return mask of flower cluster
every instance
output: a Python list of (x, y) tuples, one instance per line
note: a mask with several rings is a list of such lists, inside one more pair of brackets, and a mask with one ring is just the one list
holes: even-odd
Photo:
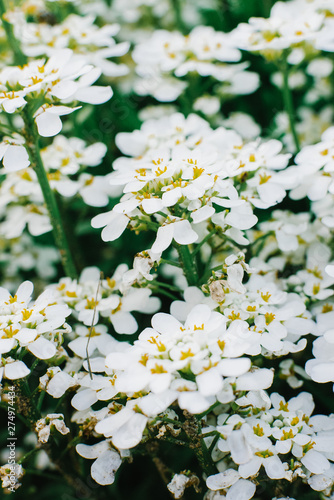
[(16, 360), (7, 354), (21, 353), (26, 350), (38, 359), (47, 360), (55, 357), (63, 341), (63, 334), (70, 331), (70, 327), (65, 322), (66, 317), (70, 314), (70, 309), (65, 305), (54, 303), (54, 295), (49, 291), (43, 292), (36, 301), (31, 302), (31, 296), (33, 289), (33, 284), (27, 281), (21, 284), (14, 297), (4, 288), (0, 289), (1, 327), (0, 349), (1, 355), (7, 355), (1, 358), (1, 376), (12, 380), (24, 377), (31, 371), (22, 360)]
[(226, 320), (222, 314), (211, 310), (209, 306), (200, 304), (191, 309), (184, 323), (180, 322), (175, 316), (162, 313), (155, 314), (152, 319), (152, 328), (146, 328), (132, 345), (120, 352), (108, 354), (105, 362), (107, 370), (115, 373), (114, 389), (116, 393), (124, 393), (131, 398), (122, 409), (114, 415), (106, 417), (97, 424), (96, 431), (112, 439), (114, 446), (121, 449), (133, 448), (140, 442), (144, 428), (149, 419), (166, 410), (171, 403), (176, 399), (180, 408), (194, 414), (205, 412), (217, 401), (228, 402), (234, 400), (233, 387), (238, 391), (247, 390), (255, 385), (259, 389), (264, 389), (271, 385), (272, 375), (271, 370), (261, 369), (250, 372), (251, 363), (249, 358), (243, 357), (247, 344), (242, 341), (242, 330), (238, 331), (237, 325), (226, 326)]
[(330, 207), (333, 201), (334, 186), (333, 181), (333, 174), (334, 128), (330, 127), (322, 134), (321, 141), (314, 145), (306, 146), (297, 155), (295, 161), (297, 166), (293, 166), (286, 170), (286, 175), (290, 177), (290, 184), (291, 188), (290, 197), (295, 200), (299, 200), (307, 196), (312, 203), (312, 210), (327, 228), (332, 228), (334, 225), (334, 219), (331, 213)]
[(258, 78), (256, 73), (246, 71), (248, 63), (232, 64), (241, 60), (241, 54), (229, 35), (222, 32), (217, 32), (211, 27), (197, 26), (186, 37), (178, 32), (171, 32), (163, 30), (156, 30), (150, 38), (138, 44), (133, 52), (133, 58), (136, 64), (136, 71), (140, 78), (135, 83), (135, 91), (140, 95), (151, 95), (160, 101), (165, 102), (175, 101), (188, 86), (186, 81), (179, 79), (190, 74), (196, 74), (202, 77), (210, 77), (224, 84), (221, 91), (227, 95), (242, 94), (248, 94), (254, 92), (258, 86)]
[[(62, 278), (58, 284), (48, 287), (54, 293), (57, 304), (63, 304), (70, 308), (71, 314), (86, 326), (96, 325), (100, 318), (107, 318), (108, 322), (112, 324), (115, 331), (120, 334), (132, 334), (137, 331), (138, 325), (135, 318), (131, 313), (137, 311), (144, 313), (152, 313), (159, 309), (160, 302), (157, 297), (151, 297), (152, 291), (147, 288), (123, 287), (123, 276), (128, 270), (127, 266), (121, 264), (115, 271), (113, 276), (101, 280), (101, 274), (98, 268), (93, 267), (84, 269), (80, 276), (79, 280), (72, 280), (68, 278)], [(78, 332), (79, 338), (75, 349), (72, 343), (73, 350), (76, 354), (82, 357), (80, 353), (84, 352), (87, 341), (88, 330), (80, 326)], [(99, 335), (97, 330), (95, 336)]]
[(124, 195), (112, 211), (96, 216), (92, 222), (94, 227), (106, 226), (101, 234), (104, 241), (112, 241), (119, 238), (130, 222), (133, 228), (148, 225), (154, 216), (159, 223), (156, 239), (151, 251), (158, 253), (169, 247), (173, 240), (182, 246), (199, 241), (198, 229), (209, 223), (238, 243), (248, 244), (242, 232), (253, 227), (258, 219), (253, 213), (252, 206), (263, 209), (279, 203), (285, 196), (285, 179), (279, 173), (287, 164), (290, 154), (280, 154), (281, 142), (272, 140), (267, 142), (256, 141), (245, 143), (236, 132), (220, 127), (213, 131), (206, 122), (195, 115), (186, 118), (178, 113), (170, 117), (146, 122), (140, 131), (120, 134), (116, 139), (118, 147), (133, 158), (121, 158), (114, 162), (115, 173), (110, 174), (111, 185), (123, 185)]
[(251, 18), (248, 23), (241, 23), (231, 35), (239, 47), (246, 50), (259, 52), (268, 57), (279, 57), (282, 50), (292, 49), (290, 60), (292, 64), (298, 63), (304, 56), (318, 49), (332, 51), (332, 37), (331, 32), (332, 24), (333, 6), (330, 1), (321, 1), (293, 0), (288, 2), (276, 2), (272, 9), (268, 18)]
[[(83, 171), (88, 167), (94, 167), (100, 164), (106, 152), (106, 146), (102, 143), (96, 143), (88, 146), (82, 139), (72, 137), (68, 139), (64, 136), (58, 135), (49, 146), (41, 150), (41, 158), (44, 164), (51, 187), (62, 196), (67, 198), (75, 196), (81, 197), (85, 204), (92, 206), (104, 206), (108, 204), (110, 196), (118, 195), (118, 189), (108, 185), (106, 176), (95, 176)], [(52, 229), (49, 219), (45, 212), (43, 196), (36, 173), (32, 167), (18, 161), (15, 149), (21, 146), (10, 146), (12, 154), (4, 160), (4, 171), (6, 178), (0, 186), (0, 212), (4, 219), (1, 225), (3, 235), (7, 238), (15, 238), (21, 235), (27, 224), (29, 231), (32, 235), (42, 234)]]
[[(262, 467), (267, 477), (272, 480), (284, 479), (290, 482), (300, 479), (306, 482), (316, 491), (329, 491), (333, 484), (332, 471), (332, 447), (334, 422), (332, 416), (320, 415), (311, 416), (315, 406), (311, 394), (303, 392), (288, 401), (275, 392), (270, 397), (264, 392), (252, 391), (248, 394), (238, 399), (236, 403), (240, 406), (241, 415), (228, 416), (223, 414), (217, 418), (217, 424), (214, 428), (218, 438), (213, 453), (217, 462), (228, 453), (235, 468), (229, 468), (207, 478), (207, 487), (214, 491), (221, 490), (228, 491), (226, 498), (231, 498), (238, 493), (244, 498), (251, 499), (257, 489), (251, 479), (257, 476)], [(204, 431), (204, 435), (212, 432), (212, 426), (208, 426)], [(211, 436), (207, 441), (213, 441)]]
[(76, 108), (65, 105), (78, 101), (94, 104), (102, 104), (111, 98), (112, 94), (111, 88), (91, 85), (99, 78), (101, 73), (100, 69), (88, 64), (82, 56), (75, 55), (71, 49), (64, 49), (56, 52), (48, 59), (39, 59), (29, 62), (22, 67), (18, 66), (11, 66), (3, 68), (0, 73), (0, 104), (4, 111), (11, 114), (23, 108), (30, 102), (41, 101), (41, 105), (32, 110), (39, 134), (45, 137), (53, 136), (59, 133), (62, 127), (60, 116), (72, 113)]
[(19, 39), (24, 40), (23, 52), (29, 57), (39, 57), (44, 55), (50, 57), (59, 50), (70, 48), (75, 54), (82, 55), (88, 63), (93, 65), (101, 70), (104, 75), (113, 77), (122, 76), (128, 73), (128, 67), (123, 64), (118, 64), (108, 59), (116, 57), (122, 56), (129, 50), (129, 43), (125, 42), (117, 44), (113, 37), (119, 32), (120, 26), (116, 24), (112, 25), (106, 25), (100, 28), (95, 24), (93, 15), (88, 15), (83, 17), (75, 14), (71, 14), (58, 24), (52, 25), (45, 23), (27, 22), (24, 13), (20, 8), (8, 13), (8, 18), (15, 28), (14, 32)]

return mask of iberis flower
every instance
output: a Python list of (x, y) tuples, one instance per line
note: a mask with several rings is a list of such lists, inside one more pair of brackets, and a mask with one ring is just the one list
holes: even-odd
[(224, 92), (228, 94), (251, 93), (258, 87), (258, 76), (254, 73), (245, 71), (249, 63), (231, 64), (238, 62), (241, 58), (241, 53), (236, 47), (229, 34), (215, 31), (211, 26), (198, 26), (191, 31), (189, 35), (185, 36), (178, 32), (171, 32), (163, 30), (157, 30), (146, 40), (138, 44), (133, 51), (133, 58), (136, 64), (136, 71), (139, 77), (135, 83), (135, 91), (140, 95), (152, 95), (158, 100), (164, 102), (174, 101), (187, 87), (187, 81), (180, 79), (192, 72), (204, 77), (210, 76), (216, 80), (224, 83)]
[(180, 408), (195, 414), (205, 411), (217, 401), (226, 403), (235, 400), (234, 391), (245, 390), (255, 387), (262, 389), (271, 386), (273, 374), (271, 370), (260, 369), (250, 372), (251, 360), (243, 355), (248, 345), (244, 342), (239, 342), (226, 326), (226, 320), (223, 315), (210, 309), (207, 305), (199, 304), (192, 309), (183, 323), (170, 314), (158, 313), (152, 317), (152, 328), (146, 328), (132, 346), (128, 345), (121, 351), (108, 353), (105, 361), (106, 373), (115, 373), (113, 386), (116, 394), (127, 394), (128, 402), (114, 414), (107, 413), (103, 419), (96, 425), (96, 431), (111, 439), (114, 446), (124, 449), (136, 446), (142, 438), (142, 434), (148, 421), (167, 409), (173, 401), (177, 401)]
[(95, 15), (80, 16), (75, 14), (71, 14), (58, 24), (52, 25), (45, 23), (27, 22), (21, 7), (20, 8), (7, 13), (7, 18), (13, 25), (16, 36), (19, 40), (25, 40), (22, 49), (27, 56), (32, 57), (36, 57), (45, 56), (50, 57), (59, 50), (70, 48), (75, 54), (83, 55), (88, 63), (100, 68), (103, 74), (113, 77), (127, 74), (129, 70), (125, 64), (118, 64), (108, 59), (111, 58), (122, 56), (129, 50), (129, 42), (116, 43), (113, 37), (119, 32), (120, 28), (118, 24), (107, 24), (101, 27), (94, 24)]
[[(161, 304), (157, 297), (151, 297), (152, 290), (145, 288), (138, 288), (130, 287), (122, 294), (122, 275), (128, 271), (126, 264), (121, 264), (115, 271), (114, 275), (100, 281), (100, 272), (97, 267), (85, 268), (81, 274), (79, 280), (73, 280), (69, 278), (62, 278), (59, 283), (49, 287), (56, 296), (57, 303), (67, 304), (75, 318), (88, 326), (95, 325), (102, 319), (112, 324), (117, 333), (132, 334), (138, 330), (138, 323), (132, 313), (136, 311), (143, 313), (152, 313), (158, 310)], [(83, 334), (78, 334), (82, 339), (82, 350), (87, 341), (88, 331), (84, 329)], [(96, 337), (103, 333), (97, 327), (94, 332)], [(80, 343), (78, 339), (73, 349), (76, 353)]]
[(245, 143), (237, 133), (221, 127), (213, 131), (204, 120), (192, 114), (187, 118), (180, 114), (174, 114), (167, 118), (146, 121), (140, 130), (129, 133), (120, 133), (115, 140), (120, 150), (131, 157), (119, 157), (114, 163), (115, 172), (111, 173), (109, 179), (112, 186), (122, 186), (124, 193), (119, 203), (109, 212), (96, 216), (92, 221), (93, 227), (104, 227), (101, 238), (105, 241), (112, 241), (120, 237), (128, 225), (138, 231), (145, 228), (156, 229), (157, 236), (151, 250), (157, 254), (168, 248), (173, 241), (180, 245), (186, 245), (198, 242), (209, 223), (217, 229), (217, 234), (222, 233), (241, 244), (248, 244), (241, 231), (252, 228), (258, 220), (253, 213), (253, 207), (262, 209), (270, 207), (282, 201), (286, 193), (284, 173), (279, 171), (286, 167), (290, 154), (279, 154), (282, 146), (279, 141), (271, 140), (265, 143), (258, 140)]
[[(65, 304), (58, 304), (50, 290), (46, 290), (38, 297), (36, 301), (32, 302), (31, 297), (33, 286), (32, 282), (26, 281), (20, 285), (14, 297), (5, 288), (0, 288), (0, 355), (19, 354), (26, 349), (37, 358), (45, 360), (54, 357), (62, 343), (63, 333), (70, 331), (70, 327), (65, 322), (66, 317), (70, 314), (70, 310)], [(10, 379), (20, 378), (27, 375), (30, 371), (22, 361), (4, 357), (1, 361), (1, 374)]]
[[(214, 491), (221, 490), (227, 492), (226, 498), (232, 500), (237, 492), (245, 499), (253, 498), (256, 489), (252, 479), (262, 469), (270, 481), (284, 479), (290, 482), (301, 479), (317, 491), (323, 491), (333, 484), (331, 447), (333, 442), (333, 415), (312, 415), (315, 406), (311, 394), (303, 392), (287, 401), (276, 392), (269, 397), (264, 391), (252, 391), (235, 401), (243, 415), (235, 414), (229, 417), (225, 414), (217, 416), (217, 426), (209, 426), (206, 432), (210, 433), (214, 428), (219, 438), (212, 455), (217, 461), (228, 453), (231, 458), (228, 466), (235, 466), (207, 478), (207, 487)], [(208, 446), (212, 439), (208, 437), (204, 439)]]
[(247, 23), (241, 23), (230, 35), (236, 46), (245, 50), (262, 53), (265, 56), (276, 57), (278, 58), (284, 49), (293, 49), (298, 47), (299, 53), (302, 52), (302, 59), (307, 51), (307, 46), (314, 47), (317, 43), (317, 39), (323, 39), (323, 32), (326, 25), (326, 13), (330, 19), (330, 10), (334, 9), (328, 2), (326, 6), (319, 2), (309, 2), (306, 0), (293, 0), (286, 2), (276, 2), (272, 8), (269, 18), (251, 17)]
[(56, 135), (62, 128), (60, 116), (70, 114), (76, 109), (72, 104), (78, 101), (94, 104), (102, 104), (111, 98), (112, 94), (111, 88), (91, 85), (99, 78), (101, 73), (100, 69), (88, 64), (84, 57), (76, 55), (69, 48), (55, 52), (49, 59), (33, 60), (22, 67), (18, 66), (6, 66), (0, 73), (0, 105), (6, 113), (13, 113), (21, 110), (29, 102), (42, 102), (34, 112), (34, 118), (40, 135), (47, 137)]
[[(76, 196), (81, 198), (89, 206), (104, 206), (108, 204), (110, 196), (114, 197), (120, 193), (120, 188), (112, 186), (107, 182), (108, 176), (93, 175), (85, 171), (89, 167), (94, 167), (100, 164), (107, 150), (106, 146), (102, 143), (87, 145), (85, 141), (75, 137), (67, 138), (59, 134), (50, 145), (41, 150), (41, 156), (51, 188), (57, 191), (60, 195), (68, 198)], [(4, 169), (0, 172), (6, 175), (0, 186), (0, 197), (1, 233), (9, 239), (20, 235), (27, 224), (30, 234), (42, 234), (51, 230), (50, 220), (45, 209), (43, 196), (35, 170), (29, 164), (28, 155), (24, 146), (20, 145), (19, 141), (0, 144), (0, 157), (2, 146), (4, 155), (3, 160)]]

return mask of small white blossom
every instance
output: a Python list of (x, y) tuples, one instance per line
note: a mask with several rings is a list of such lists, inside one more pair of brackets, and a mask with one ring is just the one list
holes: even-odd
[(38, 434), (38, 438), (39, 442), (44, 443), (48, 442), (50, 434), (53, 429), (57, 430), (61, 434), (65, 435), (71, 431), (65, 424), (63, 415), (54, 413), (55, 414), (49, 414), (44, 418), (41, 419), (36, 422), (36, 426), (35, 428)]
[(113, 483), (115, 479), (115, 473), (122, 464), (122, 460), (118, 452), (110, 446), (110, 441), (105, 440), (90, 446), (83, 444), (79, 444), (75, 447), (78, 454), (87, 459), (95, 459), (95, 460), (91, 467), (91, 476), (99, 485), (108, 485)]

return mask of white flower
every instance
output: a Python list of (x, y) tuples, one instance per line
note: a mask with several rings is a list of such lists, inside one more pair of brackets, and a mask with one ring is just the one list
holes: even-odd
[(0, 379), (5, 378), (10, 380), (14, 380), (26, 377), (30, 373), (30, 369), (27, 367), (23, 361), (15, 360), (12, 358), (9, 357), (5, 358), (1, 358), (0, 371)]
[(152, 247), (152, 252), (157, 253), (162, 253), (165, 249), (169, 247), (173, 239), (180, 245), (188, 245), (195, 242), (198, 238), (197, 234), (191, 227), (189, 221), (175, 218), (158, 229), (157, 236), (155, 241)]
[(54, 429), (61, 433), (61, 434), (65, 435), (71, 431), (65, 424), (63, 415), (54, 413), (55, 414), (49, 414), (44, 418), (37, 421), (35, 428), (38, 434), (38, 440), (42, 443), (48, 442), (50, 435), (51, 431)]
[[(67, 303), (71, 308), (72, 314), (86, 325), (91, 327), (94, 317), (94, 327), (98, 323), (100, 316), (108, 318), (117, 333), (132, 334), (136, 332), (138, 327), (136, 319), (131, 313), (136, 310), (145, 313), (152, 313), (159, 309), (160, 305), (159, 298), (151, 297), (152, 291), (147, 288), (124, 287), (123, 276), (128, 269), (126, 265), (121, 264), (116, 270), (113, 276), (104, 280), (100, 284), (100, 270), (95, 267), (85, 268), (81, 274), (79, 281), (66, 278), (61, 280), (59, 284), (50, 286), (56, 295), (58, 303)], [(81, 357), (85, 357), (86, 344), (89, 333), (87, 329), (80, 327), (77, 330), (78, 339), (73, 340), (68, 346)], [(97, 348), (101, 350), (108, 337), (105, 328), (99, 326), (93, 331), (89, 352)]]
[[(233, 87), (235, 78), (247, 80), (244, 70), (247, 64), (227, 64), (239, 61), (241, 56), (228, 34), (216, 31), (210, 26), (198, 26), (191, 31), (187, 37), (178, 32), (170, 32), (163, 30), (156, 30), (150, 38), (138, 44), (133, 51), (133, 58), (137, 64), (136, 71), (140, 78), (135, 83), (135, 91), (142, 95), (150, 94), (160, 101), (167, 102), (175, 100), (184, 90), (187, 86), (186, 82), (181, 81), (176, 78), (185, 77), (188, 73), (195, 72), (204, 77), (211, 76), (219, 81), (227, 83), (230, 88), (230, 92), (234, 93)], [(253, 92), (257, 87), (257, 82), (246, 89), (243, 82), (242, 87), (245, 93)]]
[(191, 483), (191, 477), (189, 477), (184, 474), (174, 474), (173, 478), (172, 479), (167, 485), (167, 489), (172, 493), (173, 497), (173, 498), (177, 499), (182, 498), (183, 495), (186, 488), (189, 483)]
[(175, 391), (167, 391), (158, 395), (150, 394), (141, 398), (138, 398), (127, 402), (126, 406), (116, 413), (106, 417), (97, 424), (95, 428), (97, 433), (102, 434), (106, 437), (111, 437), (112, 442), (115, 447), (121, 450), (133, 448), (139, 444), (142, 438), (144, 430), (149, 419), (156, 416), (166, 410), (173, 402), (175, 398)]
[(48, 60), (43, 59), (30, 61), (24, 67), (5, 67), (0, 73), (0, 104), (7, 113), (12, 113), (24, 106), (28, 101), (33, 100), (38, 96), (43, 97), (44, 104), (37, 110), (34, 116), (40, 134), (47, 137), (55, 135), (61, 130), (62, 125), (59, 116), (73, 112), (76, 108), (58, 105), (59, 101), (65, 104), (80, 101), (95, 104), (102, 104), (111, 98), (112, 92), (110, 87), (91, 86), (99, 77), (101, 73), (99, 69), (87, 64), (83, 57), (74, 55), (70, 49), (63, 49), (55, 52)]
[[(127, 393), (139, 392), (148, 390), (159, 396), (168, 390), (173, 390), (180, 408), (186, 409), (192, 413), (201, 413), (207, 409), (218, 399), (225, 397), (232, 379), (237, 381), (250, 369), (250, 359), (241, 357), (248, 345), (240, 345), (226, 331), (224, 316), (211, 310), (207, 305), (200, 304), (192, 308), (183, 324), (171, 315), (160, 313), (153, 316), (152, 323), (153, 328), (147, 328), (139, 336), (138, 340), (122, 352), (108, 354), (106, 358), (106, 367), (116, 373), (115, 387), (117, 391)], [(268, 387), (266, 378), (262, 373), (262, 380), (258, 387)], [(189, 373), (193, 374), (193, 381), (188, 380)], [(230, 390), (229, 400), (233, 399), (233, 391)], [(269, 385), (273, 379), (271, 374)]]
[(308, 43), (315, 45), (317, 39), (324, 25), (324, 14), (321, 12), (320, 5), (316, 2), (310, 4), (304, 1), (292, 1), (285, 4), (278, 2), (272, 7), (269, 19), (250, 17), (248, 24), (242, 22), (232, 33), (232, 38), (238, 47), (251, 51), (260, 51), (263, 55), (272, 54), (276, 57), (279, 57), (282, 50), (292, 47), (298, 46), (302, 47)]
[(54, 398), (60, 398), (71, 387), (77, 385), (76, 380), (67, 373), (63, 371), (58, 367), (51, 367), (47, 369), (46, 374), (39, 378), (39, 382), (40, 380), (39, 387), (44, 390)]
[(46, 55), (49, 57), (57, 51), (71, 46), (76, 54), (84, 55), (87, 61), (95, 66), (100, 68), (105, 75), (110, 76), (121, 76), (128, 73), (128, 68), (123, 64), (117, 64), (108, 58), (122, 56), (127, 52), (130, 44), (127, 42), (116, 44), (113, 37), (118, 33), (120, 26), (116, 24), (99, 27), (94, 23), (94, 15), (79, 16), (75, 14), (71, 14), (58, 24), (52, 25), (45, 23), (35, 23), (31, 22), (27, 23), (25, 18), (23, 18), (21, 9), (18, 9), (7, 14), (9, 19), (13, 23), (15, 32), (18, 39), (25, 41), (22, 48), (25, 54), (31, 57)]
[(13, 494), (21, 485), (19, 481), (23, 476), (25, 471), (21, 465), (17, 463), (9, 463), (0, 467), (0, 476), (2, 483), (2, 488), (10, 490)]
[(224, 497), (228, 500), (232, 500), (235, 498), (242, 500), (250, 500), (254, 496), (256, 489), (255, 484), (250, 481), (241, 478), (238, 472), (232, 469), (228, 469), (223, 472), (213, 475), (209, 476), (206, 481), (206, 484), (209, 489), (214, 491), (221, 490), (227, 490), (226, 497)]
[(48, 212), (45, 206), (38, 206), (34, 203), (23, 206), (15, 205), (7, 207), (6, 214), (6, 219), (0, 223), (1, 233), (8, 239), (12, 239), (21, 236), (26, 226), (27, 226), (29, 233), (33, 236), (38, 236), (52, 230), (52, 226), (50, 220)]
[(123, 233), (127, 227), (129, 222), (129, 218), (125, 215), (116, 213), (113, 210), (96, 216), (92, 219), (92, 227), (99, 228), (105, 226), (102, 232), (101, 236), (104, 241), (113, 241), (119, 238)]
[(95, 460), (91, 467), (91, 476), (99, 485), (108, 485), (113, 483), (115, 479), (115, 473), (122, 464), (122, 460), (118, 452), (110, 446), (109, 440), (105, 440), (90, 446), (83, 444), (76, 445), (76, 450), (78, 454), (87, 459), (95, 459)]
[(160, 259), (162, 254), (158, 253), (155, 253), (149, 250), (136, 254), (133, 264), (133, 268), (125, 272), (122, 279), (126, 288), (136, 282), (140, 282), (143, 278), (149, 281), (153, 281), (154, 277), (150, 272), (151, 270)]
[[(286, 166), (290, 155), (280, 154), (281, 142), (273, 140), (263, 143), (258, 140), (247, 144), (233, 131), (221, 127), (214, 131), (209, 129), (207, 123), (192, 115), (185, 119), (181, 114), (175, 114), (160, 120), (148, 120), (138, 132), (117, 134), (116, 142), (121, 151), (135, 158), (118, 158), (114, 163), (114, 172), (108, 177), (112, 186), (123, 186), (123, 196), (111, 211), (94, 217), (92, 221), (93, 227), (104, 227), (101, 238), (105, 241), (113, 241), (121, 236), (128, 226), (135, 229), (157, 228), (157, 237), (151, 251), (159, 253), (167, 249), (174, 239), (178, 244), (193, 244), (199, 240), (198, 235), (209, 221), (217, 226), (218, 234), (224, 233), (239, 244), (248, 244), (241, 231), (249, 229), (256, 224), (257, 218), (253, 213), (253, 207), (267, 208), (281, 201), (285, 195), (285, 178), (281, 179), (277, 172)], [(245, 182), (240, 184), (239, 175), (245, 175)]]
[[(14, 297), (4, 288), (0, 288), (0, 308), (2, 315), (2, 321), (0, 327), (0, 352), (5, 353), (9, 352), (15, 347), (27, 348), (35, 357), (42, 359), (50, 359), (55, 355), (61, 342), (61, 335), (64, 330), (68, 332), (68, 327), (64, 327), (65, 319), (70, 313), (69, 308), (65, 305), (53, 304), (54, 295), (48, 291), (44, 291), (33, 304), (29, 301), (33, 288), (32, 282), (26, 281), (20, 285)], [(5, 374), (9, 369), (5, 368)]]
[(26, 168), (30, 165), (30, 162), (28, 154), (20, 139), (16, 140), (9, 138), (4, 138), (3, 142), (0, 143), (0, 160), (2, 160), (5, 171), (15, 171), (20, 170)]
[(319, 383), (334, 382), (334, 332), (332, 329), (325, 332), (324, 335), (316, 339), (313, 343), (313, 349), (312, 351), (315, 358), (307, 361), (305, 367), (306, 373), (315, 381)]

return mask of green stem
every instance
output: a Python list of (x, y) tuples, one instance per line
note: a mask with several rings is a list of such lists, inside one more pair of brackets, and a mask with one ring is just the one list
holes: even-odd
[(183, 428), (190, 442), (190, 447), (194, 452), (198, 461), (201, 466), (203, 470), (208, 476), (217, 473), (217, 470), (214, 464), (212, 459), (211, 454), (204, 441), (202, 437), (202, 429), (200, 423), (196, 418), (196, 417), (185, 410), (183, 413), (186, 419), (183, 425)]
[(77, 444), (81, 442), (82, 440), (82, 436), (80, 435), (78, 436), (77, 436), (70, 441), (64, 450), (60, 453), (59, 458), (61, 458), (72, 448)]
[(30, 378), (31, 375), (33, 375), (33, 373), (36, 367), (40, 361), (40, 360), (38, 357), (33, 363), (30, 369), (30, 374), (28, 374), (27, 378)]
[(37, 406), (37, 408), (36, 406), (38, 412), (42, 412), (41, 411), (42, 404), (46, 393), (43, 389), (38, 399)]
[(192, 256), (195, 256), (199, 251), (204, 244), (217, 232), (216, 229), (212, 229), (199, 244), (198, 243), (195, 249), (192, 253)]
[(198, 277), (197, 270), (190, 251), (188, 246), (184, 245), (178, 245), (174, 244), (178, 252), (179, 256), (180, 263), (183, 270), (189, 286), (196, 286), (198, 281)]
[(165, 296), (174, 301), (177, 300), (179, 300), (179, 298), (170, 293), (164, 289), (159, 287), (155, 285), (154, 287), (151, 287), (152, 291), (156, 293), (158, 293)]
[(156, 213), (165, 218), (167, 218), (167, 214), (164, 213), (160, 211), (156, 212)]
[(210, 269), (210, 273), (213, 271), (220, 271), (218, 270), (222, 271), (223, 263), (222, 264), (215, 266), (216, 267)]
[(297, 153), (300, 151), (300, 146), (298, 137), (295, 126), (295, 113), (293, 103), (291, 90), (289, 86), (289, 73), (288, 64), (285, 58), (285, 60), (281, 70), (283, 78), (283, 96), (284, 106), (289, 118), (290, 131), (292, 135)]
[(182, 289), (181, 291), (180, 288), (177, 287), (169, 284), (167, 283), (162, 282), (154, 280), (153, 280), (148, 283), (148, 284), (152, 284), (155, 286), (165, 288), (169, 290), (174, 291), (180, 293), (182, 293)]
[(218, 434), (216, 434), (208, 450), (208, 451), (210, 454), (211, 455), (215, 446), (220, 438), (219, 432)]
[(25, 474), (28, 474), (35, 475), (39, 476), (59, 482), (59, 476), (55, 474), (50, 474), (40, 470), (29, 469), (25, 469)]
[(25, 131), (26, 147), (31, 164), (35, 171), (43, 194), (44, 200), (48, 210), (53, 230), (54, 238), (60, 252), (61, 259), (64, 270), (67, 276), (73, 279), (77, 278), (77, 271), (70, 250), (54, 191), (51, 189), (40, 153), (38, 135), (34, 121), (26, 105), (21, 112), (25, 127)]
[(15, 37), (13, 29), (13, 25), (6, 20), (6, 9), (5, 5), (4, 0), (0, 0), (0, 15), (3, 27), (6, 33), (7, 39), (10, 47), (14, 55), (14, 65), (19, 65), (21, 66), (27, 63), (27, 58), (22, 51), (20, 45), (19, 41)]
[(177, 28), (181, 33), (185, 34), (186, 30), (185, 26), (183, 22), (182, 15), (181, 4), (180, 0), (171, 0), (171, 4), (172, 8), (174, 11), (175, 19), (175, 23)]
[[(209, 409), (205, 411), (200, 414), (197, 414), (196, 417), (199, 421), (211, 412), (212, 412), (214, 408), (215, 408), (220, 405), (219, 401), (216, 401), (215, 403), (208, 408)], [(205, 435), (207, 435), (206, 433)]]
[(178, 262), (174, 262), (174, 261), (162, 258), (160, 260), (160, 264), (166, 264), (176, 267), (180, 268), (180, 263)]
[(174, 438), (170, 436), (162, 435), (164, 436), (159, 437), (159, 441), (160, 440), (171, 443), (172, 444), (176, 446), (180, 446), (184, 447), (189, 448), (189, 443), (183, 441), (179, 439)]
[(32, 455), (36, 452), (40, 450), (40, 448), (36, 447), (28, 452), (23, 456), (19, 459), (17, 463), (20, 464), (21, 464), (25, 461)]

